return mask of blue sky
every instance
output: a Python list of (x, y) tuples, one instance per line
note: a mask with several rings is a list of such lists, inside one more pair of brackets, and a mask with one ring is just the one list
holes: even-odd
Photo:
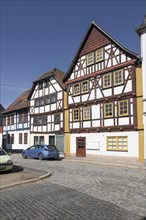
[(0, 103), (6, 108), (24, 91), (32, 87), (32, 83), (35, 79), (51, 69), (55, 67), (65, 72), (67, 71), (78, 48), (90, 24), (93, 21), (125, 47), (140, 54), (140, 41), (135, 29), (140, 26), (146, 13), (146, 0), (101, 0), (79, 1), (75, 0), (71, 1), (55, 0), (52, 1), (48, 0), (1, 0), (1, 40), (0, 61), (1, 65), (0, 72)]

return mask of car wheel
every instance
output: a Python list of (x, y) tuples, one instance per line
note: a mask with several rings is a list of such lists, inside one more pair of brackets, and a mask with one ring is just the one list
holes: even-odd
[(38, 156), (39, 160), (43, 160), (44, 158), (43, 154), (41, 152)]
[(22, 156), (25, 160), (27, 157), (25, 153), (23, 153)]

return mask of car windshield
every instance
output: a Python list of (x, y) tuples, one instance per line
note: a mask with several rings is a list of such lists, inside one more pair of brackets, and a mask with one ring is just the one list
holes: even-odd
[(5, 155), (7, 155), (5, 151), (2, 149), (0, 149), (0, 156)]

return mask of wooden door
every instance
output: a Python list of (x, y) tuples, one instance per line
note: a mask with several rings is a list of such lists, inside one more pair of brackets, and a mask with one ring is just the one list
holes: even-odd
[(86, 138), (84, 137), (77, 137), (76, 140), (76, 156), (85, 157), (86, 157)]

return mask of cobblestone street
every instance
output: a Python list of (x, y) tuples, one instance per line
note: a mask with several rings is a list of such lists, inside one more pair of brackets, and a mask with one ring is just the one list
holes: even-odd
[(139, 220), (146, 215), (146, 199), (145, 176), (145, 169), (141, 168), (133, 168), (120, 166), (85, 163), (65, 159), (61, 161), (48, 160), (42, 161), (31, 159), (23, 160), (20, 155), (13, 155), (13, 160), (15, 164), (36, 169), (48, 171), (52, 173), (51, 177), (45, 179), (31, 184), (23, 185), (1, 190), (0, 195), (0, 214), (1, 220), (16, 219), (20, 220), (27, 219), (56, 219), (60, 220), (71, 219), (75, 219), (112, 220)]

